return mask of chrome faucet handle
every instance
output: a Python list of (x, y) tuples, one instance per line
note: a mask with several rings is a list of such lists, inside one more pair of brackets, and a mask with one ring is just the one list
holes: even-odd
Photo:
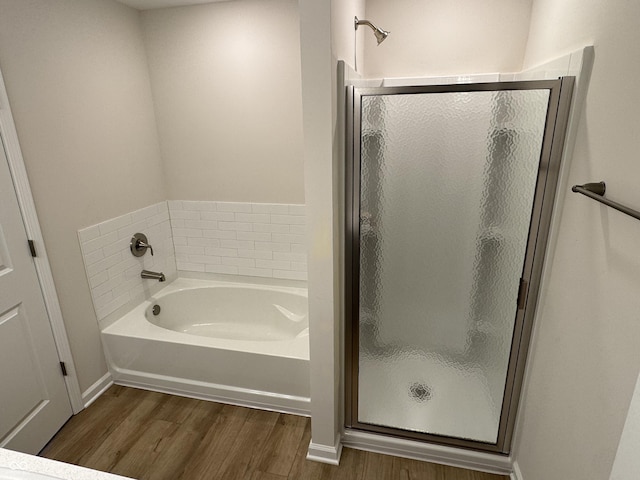
[(135, 233), (131, 239), (130, 244), (130, 251), (134, 256), (139, 257), (145, 254), (148, 248), (152, 256), (154, 255), (153, 248), (148, 242), (146, 235), (139, 233)]
[(141, 240), (138, 240), (136, 244), (136, 249), (147, 249), (147, 247), (150, 251), (150, 253), (153, 257), (154, 254), (152, 246), (149, 244), (148, 244)]

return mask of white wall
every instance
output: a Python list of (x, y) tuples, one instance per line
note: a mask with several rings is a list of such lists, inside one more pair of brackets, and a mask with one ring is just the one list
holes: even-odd
[(331, 5), (331, 26), (332, 46), (333, 54), (337, 59), (345, 61), (351, 68), (355, 69), (357, 63), (358, 71), (363, 71), (364, 67), (364, 41), (355, 42), (356, 34), (354, 20), (356, 16), (360, 19), (366, 18), (366, 0), (332, 0)]
[(637, 455), (640, 450), (640, 378), (639, 376), (625, 424), (623, 432), (617, 451), (610, 480), (626, 480), (636, 478), (640, 469), (640, 457)]
[(0, 0), (0, 63), (6, 84), (44, 237), (81, 387), (83, 391), (106, 373), (97, 324), (85, 275), (76, 232), (83, 227), (157, 202), (166, 198), (148, 74), (138, 12), (110, 0), (20, 0)]
[(301, 44), (303, 96), (304, 160), (305, 190), (307, 211), (309, 312), (310, 330), (310, 356), (312, 439), (309, 454), (334, 462), (338, 456), (335, 448), (336, 437), (339, 427), (339, 352), (338, 345), (339, 319), (338, 247), (337, 192), (339, 188), (334, 152), (335, 132), (335, 60), (332, 56), (331, 35), (331, 0), (300, 0)]
[[(331, 463), (339, 459), (340, 448), (336, 441), (342, 426), (341, 349), (343, 259), (341, 253), (344, 199), (344, 110), (338, 102), (345, 96), (338, 91), (337, 60), (341, 59), (350, 65), (354, 65), (355, 43), (354, 16), (364, 17), (364, 0), (300, 0), (301, 46), (302, 65), (305, 189), (307, 212), (309, 246), (308, 257), (312, 437), (309, 453), (311, 457)], [(363, 59), (360, 49), (358, 59)]]
[(299, 14), (296, 0), (237, 0), (231, 2), (143, 11), (141, 16), (147, 50), (160, 139), (170, 199), (289, 203), (304, 203), (302, 143), (302, 111), (300, 65)]
[[(640, 323), (637, 318), (640, 307), (640, 252), (637, 247), (640, 225), (637, 221), (567, 190), (561, 193), (565, 198), (554, 258), (549, 258), (551, 270), (543, 297), (547, 300), (539, 307), (514, 446), (514, 455), (525, 480), (578, 478), (582, 480), (609, 478), (610, 473), (640, 367)], [(595, 44), (594, 67), (578, 131), (575, 150), (569, 173), (569, 185), (605, 179), (610, 198), (640, 209), (640, 195), (637, 185), (640, 169), (637, 157), (640, 144), (640, 92), (636, 86), (640, 73), (640, 30), (636, 27), (640, 13), (640, 3), (623, 0), (574, 0), (568, 1), (534, 0), (531, 27), (524, 67), (536, 65), (587, 44)]]
[(360, 27), (358, 31), (358, 43), (365, 43), (365, 75), (369, 77), (412, 76), (430, 76), (498, 72), (520, 71), (529, 27), (529, 17), (532, 0), (462, 0), (458, 1), (442, 0), (366, 0), (366, 18), (392, 34), (378, 47), (372, 31), (367, 27)]

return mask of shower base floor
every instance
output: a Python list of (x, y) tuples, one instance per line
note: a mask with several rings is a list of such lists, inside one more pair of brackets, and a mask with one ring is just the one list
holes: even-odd
[(446, 363), (436, 356), (413, 353), (405, 356), (372, 358), (361, 356), (359, 371), (358, 422), (418, 432), (490, 443), (496, 443), (501, 405), (491, 398), (487, 378), (479, 368), (467, 367), (452, 363)]

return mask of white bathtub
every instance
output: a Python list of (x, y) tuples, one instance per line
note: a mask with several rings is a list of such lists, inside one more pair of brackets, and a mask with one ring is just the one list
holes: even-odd
[[(298, 288), (182, 278), (178, 278), (155, 295), (103, 330), (102, 338), (109, 367), (115, 383), (193, 397), (298, 414), (309, 414), (309, 362), (307, 296), (306, 289)], [(153, 314), (154, 306), (160, 306), (158, 315)]]

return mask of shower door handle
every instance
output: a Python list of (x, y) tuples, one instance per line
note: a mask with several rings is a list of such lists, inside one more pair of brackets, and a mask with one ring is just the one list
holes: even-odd
[(526, 300), (526, 295), (528, 287), (528, 282), (522, 278), (521, 277), (519, 284), (517, 302), (517, 310), (521, 310), (525, 308)]

